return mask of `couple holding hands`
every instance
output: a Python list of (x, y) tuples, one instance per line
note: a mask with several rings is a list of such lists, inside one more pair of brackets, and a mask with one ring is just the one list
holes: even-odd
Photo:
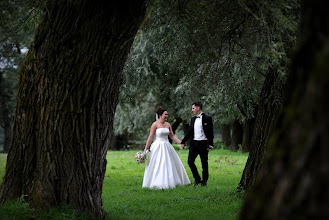
[[(209, 177), (208, 164), (208, 155), (209, 149), (213, 148), (213, 125), (211, 116), (207, 115), (202, 112), (202, 102), (196, 102), (192, 104), (192, 112), (196, 116), (192, 117), (189, 129), (182, 141), (175, 136), (170, 125), (167, 121), (168, 117), (168, 110), (158, 107), (157, 112), (158, 120), (153, 123), (150, 129), (150, 134), (147, 140), (144, 151), (145, 153), (150, 148), (150, 153), (146, 164), (143, 182), (143, 187), (148, 188), (153, 188), (162, 189), (173, 188), (179, 185), (186, 185), (191, 183), (188, 177), (185, 169), (178, 155), (168, 140), (168, 136), (177, 143), (184, 149), (187, 140), (191, 139), (188, 158), (188, 164), (192, 172), (195, 181), (194, 186), (201, 184), (202, 186), (206, 186)], [(202, 167), (202, 180), (195, 164), (195, 160), (198, 155), (200, 155)]]

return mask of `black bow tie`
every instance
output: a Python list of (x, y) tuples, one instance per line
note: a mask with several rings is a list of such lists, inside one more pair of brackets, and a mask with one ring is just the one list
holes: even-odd
[(200, 116), (196, 116), (196, 118), (200, 118)]

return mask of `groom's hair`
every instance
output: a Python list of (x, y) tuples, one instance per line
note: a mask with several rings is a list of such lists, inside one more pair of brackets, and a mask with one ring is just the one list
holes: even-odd
[(201, 111), (202, 109), (202, 103), (200, 102), (195, 102), (191, 105), (194, 105), (200, 107)]

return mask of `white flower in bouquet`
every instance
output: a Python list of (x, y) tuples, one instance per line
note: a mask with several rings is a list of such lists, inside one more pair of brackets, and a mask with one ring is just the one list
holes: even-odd
[(135, 158), (136, 162), (140, 164), (145, 162), (147, 160), (147, 156), (149, 152), (149, 150), (145, 151), (147, 152), (140, 151), (135, 154)]

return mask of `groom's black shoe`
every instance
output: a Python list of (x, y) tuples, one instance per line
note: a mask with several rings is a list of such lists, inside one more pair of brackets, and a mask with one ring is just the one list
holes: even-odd
[(201, 180), (196, 181), (198, 180), (195, 181), (193, 186), (196, 186), (200, 184), (201, 182)]
[(204, 179), (201, 183), (202, 186), (206, 186), (207, 185), (207, 181), (205, 180)]

